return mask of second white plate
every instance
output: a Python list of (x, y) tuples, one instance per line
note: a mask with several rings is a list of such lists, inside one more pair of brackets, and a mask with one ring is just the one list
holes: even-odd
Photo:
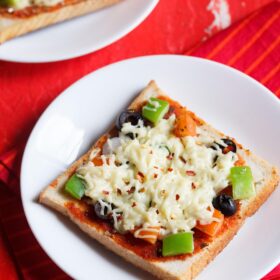
[[(73, 161), (88, 149), (92, 142), (107, 129), (119, 113), (151, 79), (155, 79), (161, 88), (173, 98), (178, 100), (214, 126), (227, 134), (235, 137), (239, 141), (276, 165), (280, 166), (280, 127), (277, 123), (280, 118), (280, 105), (278, 100), (264, 87), (254, 80), (235, 70), (217, 63), (195, 58), (179, 56), (154, 56), (134, 59), (111, 65), (87, 76), (70, 87), (52, 103), (39, 120), (32, 133), (26, 147), (22, 164), (21, 183), (21, 193), (26, 216), (34, 234), (48, 255), (65, 271), (75, 279), (113, 279), (117, 280), (140, 279), (149, 279), (150, 276), (124, 261), (87, 236), (66, 218), (37, 203), (38, 193)], [(280, 196), (280, 189), (277, 189), (269, 199), (253, 217), (248, 220), (234, 239), (202, 273), (197, 279), (203, 280), (212, 279), (242, 280), (259, 279), (279, 262), (280, 252), (280, 210), (279, 206)]]
[(158, 3), (158, 0), (126, 0), (115, 5), (92, 13), (87, 15), (83, 16), (42, 29), (11, 40), (0, 45), (0, 59), (9, 61), (20, 62), (30, 62), (34, 63), (43, 62), (51, 62), (74, 58), (100, 49), (112, 43), (127, 34), (144, 20)]

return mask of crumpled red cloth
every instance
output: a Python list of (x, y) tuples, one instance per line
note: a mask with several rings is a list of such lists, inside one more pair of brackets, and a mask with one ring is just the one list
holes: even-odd
[[(9, 147), (7, 139), (2, 139), (2, 154), (0, 159), (0, 229), (3, 234), (3, 240), (0, 239), (0, 279), (71, 279), (54, 264), (39, 246), (26, 222), (19, 196), (19, 174), (21, 158), (27, 136), (36, 118), (54, 97), (69, 84), (84, 74), (110, 62), (124, 58), (115, 52), (120, 52), (130, 44), (132, 49), (135, 45), (135, 33), (149, 35), (154, 31), (147, 25), (164, 10), (164, 4), (171, 8), (171, 3), (163, 0), (157, 9), (145, 23), (139, 27), (143, 30), (137, 29), (125, 38), (111, 46), (94, 54), (66, 62), (36, 65), (25, 65), (0, 62), (0, 90), (1, 94), (0, 107), (1, 112), (10, 112), (2, 100), (2, 92), (9, 91), (9, 83), (13, 82), (11, 70), (16, 68), (21, 70), (15, 78), (19, 84), (11, 86), (11, 90), (17, 89), (15, 95), (10, 95), (13, 111), (8, 114), (0, 116), (2, 126), (7, 127), (12, 125), (12, 129), (18, 134), (11, 133), (6, 135), (13, 136), (17, 143), (16, 147), (6, 152), (3, 146)], [(246, 73), (259, 81), (270, 89), (276, 96), (280, 97), (280, 2), (276, 1), (251, 14), (246, 18), (214, 36), (205, 43), (201, 43), (186, 52), (178, 47), (173, 52), (202, 57), (218, 61), (236, 68)], [(36, 71), (41, 71), (43, 85), (41, 90), (37, 84), (38, 90), (44, 91), (46, 95), (26, 95), (35, 99), (34, 106), (19, 110), (21, 106), (29, 106), (26, 97), (21, 97), (21, 89), (26, 91), (32, 84), (32, 79), (27, 79), (27, 75), (36, 76)], [(280, 279), (280, 266), (278, 266), (263, 279)], [(136, 52), (126, 53), (126, 57), (134, 56), (140, 54), (149, 54), (148, 50), (141, 53), (140, 48), (136, 48)], [(62, 82), (56, 75), (62, 71), (69, 72), (69, 76), (65, 75), (66, 82)], [(150, 53), (172, 52), (163, 47)], [(55, 89), (55, 94), (46, 88), (52, 88), (52, 82)], [(76, 66), (76, 70), (69, 69)], [(15, 114), (17, 108), (19, 115)], [(176, 40), (175, 36), (172, 40)]]

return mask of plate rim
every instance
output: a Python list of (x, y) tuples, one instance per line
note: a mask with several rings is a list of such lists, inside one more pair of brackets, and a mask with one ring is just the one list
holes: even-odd
[[(81, 51), (75, 52), (75, 54), (67, 55), (61, 54), (57, 56), (53, 56), (49, 59), (44, 59), (44, 55), (39, 59), (25, 59), (24, 55), (20, 57), (21, 56), (13, 56), (8, 58), (3, 54), (0, 53), (0, 59), (7, 62), (22, 63), (30, 63), (34, 64), (43, 63), (51, 63), (55, 62), (66, 61), (72, 59), (78, 58), (91, 53), (94, 53), (104, 48), (109, 46), (114, 43), (126, 36), (142, 23), (152, 12), (158, 4), (160, 0), (150, 0), (150, 2), (147, 2), (147, 6), (144, 12), (138, 15), (131, 24), (126, 26), (114, 34), (113, 36), (109, 37), (98, 44), (94, 47), (87, 46), (87, 47), (81, 49)], [(49, 25), (54, 27), (55, 25)], [(20, 39), (21, 36), (17, 37)], [(117, 5), (118, 3), (114, 4)], [(23, 35), (29, 35), (25, 34)], [(41, 30), (36, 30), (39, 31)]]
[[(109, 64), (89, 73), (76, 81), (69, 86), (60, 93), (45, 109), (36, 122), (28, 138), (24, 151), (21, 164), (20, 179), (20, 197), (22, 201), (23, 208), (26, 219), (31, 230), (33, 234), (40, 246), (52, 261), (63, 271), (67, 274), (71, 276), (68, 271), (65, 271), (63, 267), (52, 258), (49, 253), (42, 244), (36, 233), (33, 229), (32, 223), (27, 214), (27, 205), (30, 201), (24, 200), (23, 196), (24, 196), (22, 187), (23, 183), (24, 164), (26, 160), (28, 152), (31, 148), (30, 147), (32, 139), (34, 134), (38, 128), (41, 121), (55, 103), (66, 96), (68, 92), (71, 88), (76, 86), (93, 76), (97, 73), (97, 74), (101, 73), (109, 68), (117, 67), (119, 63), (120, 64), (138, 63), (137, 61), (153, 59), (163, 59), (167, 58), (176, 59), (182, 59), (188, 61), (197, 61), (198, 63), (202, 63), (211, 64), (217, 67), (220, 67), (239, 75), (253, 83), (262, 90), (264, 90), (269, 98), (275, 101), (278, 105), (280, 111), (280, 99), (273, 94), (269, 89), (253, 78), (238, 70), (232, 67), (219, 62), (214, 61), (199, 57), (189, 56), (184, 55), (164, 54), (158, 55), (152, 55), (140, 56), (123, 60)], [(280, 263), (280, 254), (271, 264), (266, 266), (263, 270), (258, 273), (258, 278), (260, 279), (268, 273)]]

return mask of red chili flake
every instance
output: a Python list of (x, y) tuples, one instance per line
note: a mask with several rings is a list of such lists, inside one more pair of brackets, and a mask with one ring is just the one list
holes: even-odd
[(118, 195), (122, 195), (122, 193), (120, 189), (118, 187), (117, 189), (117, 193)]
[(177, 202), (180, 198), (179, 194), (176, 194), (176, 200)]
[(182, 161), (185, 165), (187, 161), (181, 156), (179, 157), (181, 161)]
[(158, 174), (154, 174), (154, 175), (155, 180), (158, 176)]
[(172, 172), (174, 170), (171, 168), (166, 169), (170, 172)]
[(109, 191), (103, 191), (104, 196), (105, 195), (109, 195)]
[(159, 167), (155, 166), (154, 167), (155, 169), (159, 169)]
[(144, 180), (144, 174), (140, 172), (138, 172), (137, 177), (137, 179), (141, 182), (145, 181)]
[(117, 221), (121, 221), (123, 219), (123, 215), (122, 217), (121, 215), (117, 217)]
[(136, 206), (136, 202), (133, 202), (131, 207), (135, 207)]
[(166, 158), (170, 160), (174, 159), (173, 158), (173, 155), (171, 154), (166, 157)]
[(186, 173), (186, 174), (190, 176), (194, 176), (197, 174), (195, 172), (191, 170), (187, 170)]
[(141, 193), (145, 192), (145, 188), (141, 188), (139, 191), (139, 193)]
[(128, 194), (130, 194), (134, 193), (136, 188), (135, 187), (131, 187), (130, 190), (127, 191)]
[(196, 189), (197, 187), (193, 181), (192, 184), (192, 189)]

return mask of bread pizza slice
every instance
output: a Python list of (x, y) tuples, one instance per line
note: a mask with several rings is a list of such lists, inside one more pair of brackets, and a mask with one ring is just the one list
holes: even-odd
[(121, 1), (122, 0), (0, 0), (0, 44), (10, 39), (47, 26), (73, 18), (79, 16), (89, 13)]
[(253, 214), (265, 201), (277, 186), (279, 179), (277, 168), (245, 149), (233, 139), (219, 132), (186, 108), (163, 93), (153, 80), (127, 109), (120, 113), (115, 126), (100, 138), (91, 149), (41, 192), (39, 200), (67, 216), (85, 232), (108, 248), (128, 261), (162, 279), (193, 279), (228, 243), (234, 236), (247, 218)]

